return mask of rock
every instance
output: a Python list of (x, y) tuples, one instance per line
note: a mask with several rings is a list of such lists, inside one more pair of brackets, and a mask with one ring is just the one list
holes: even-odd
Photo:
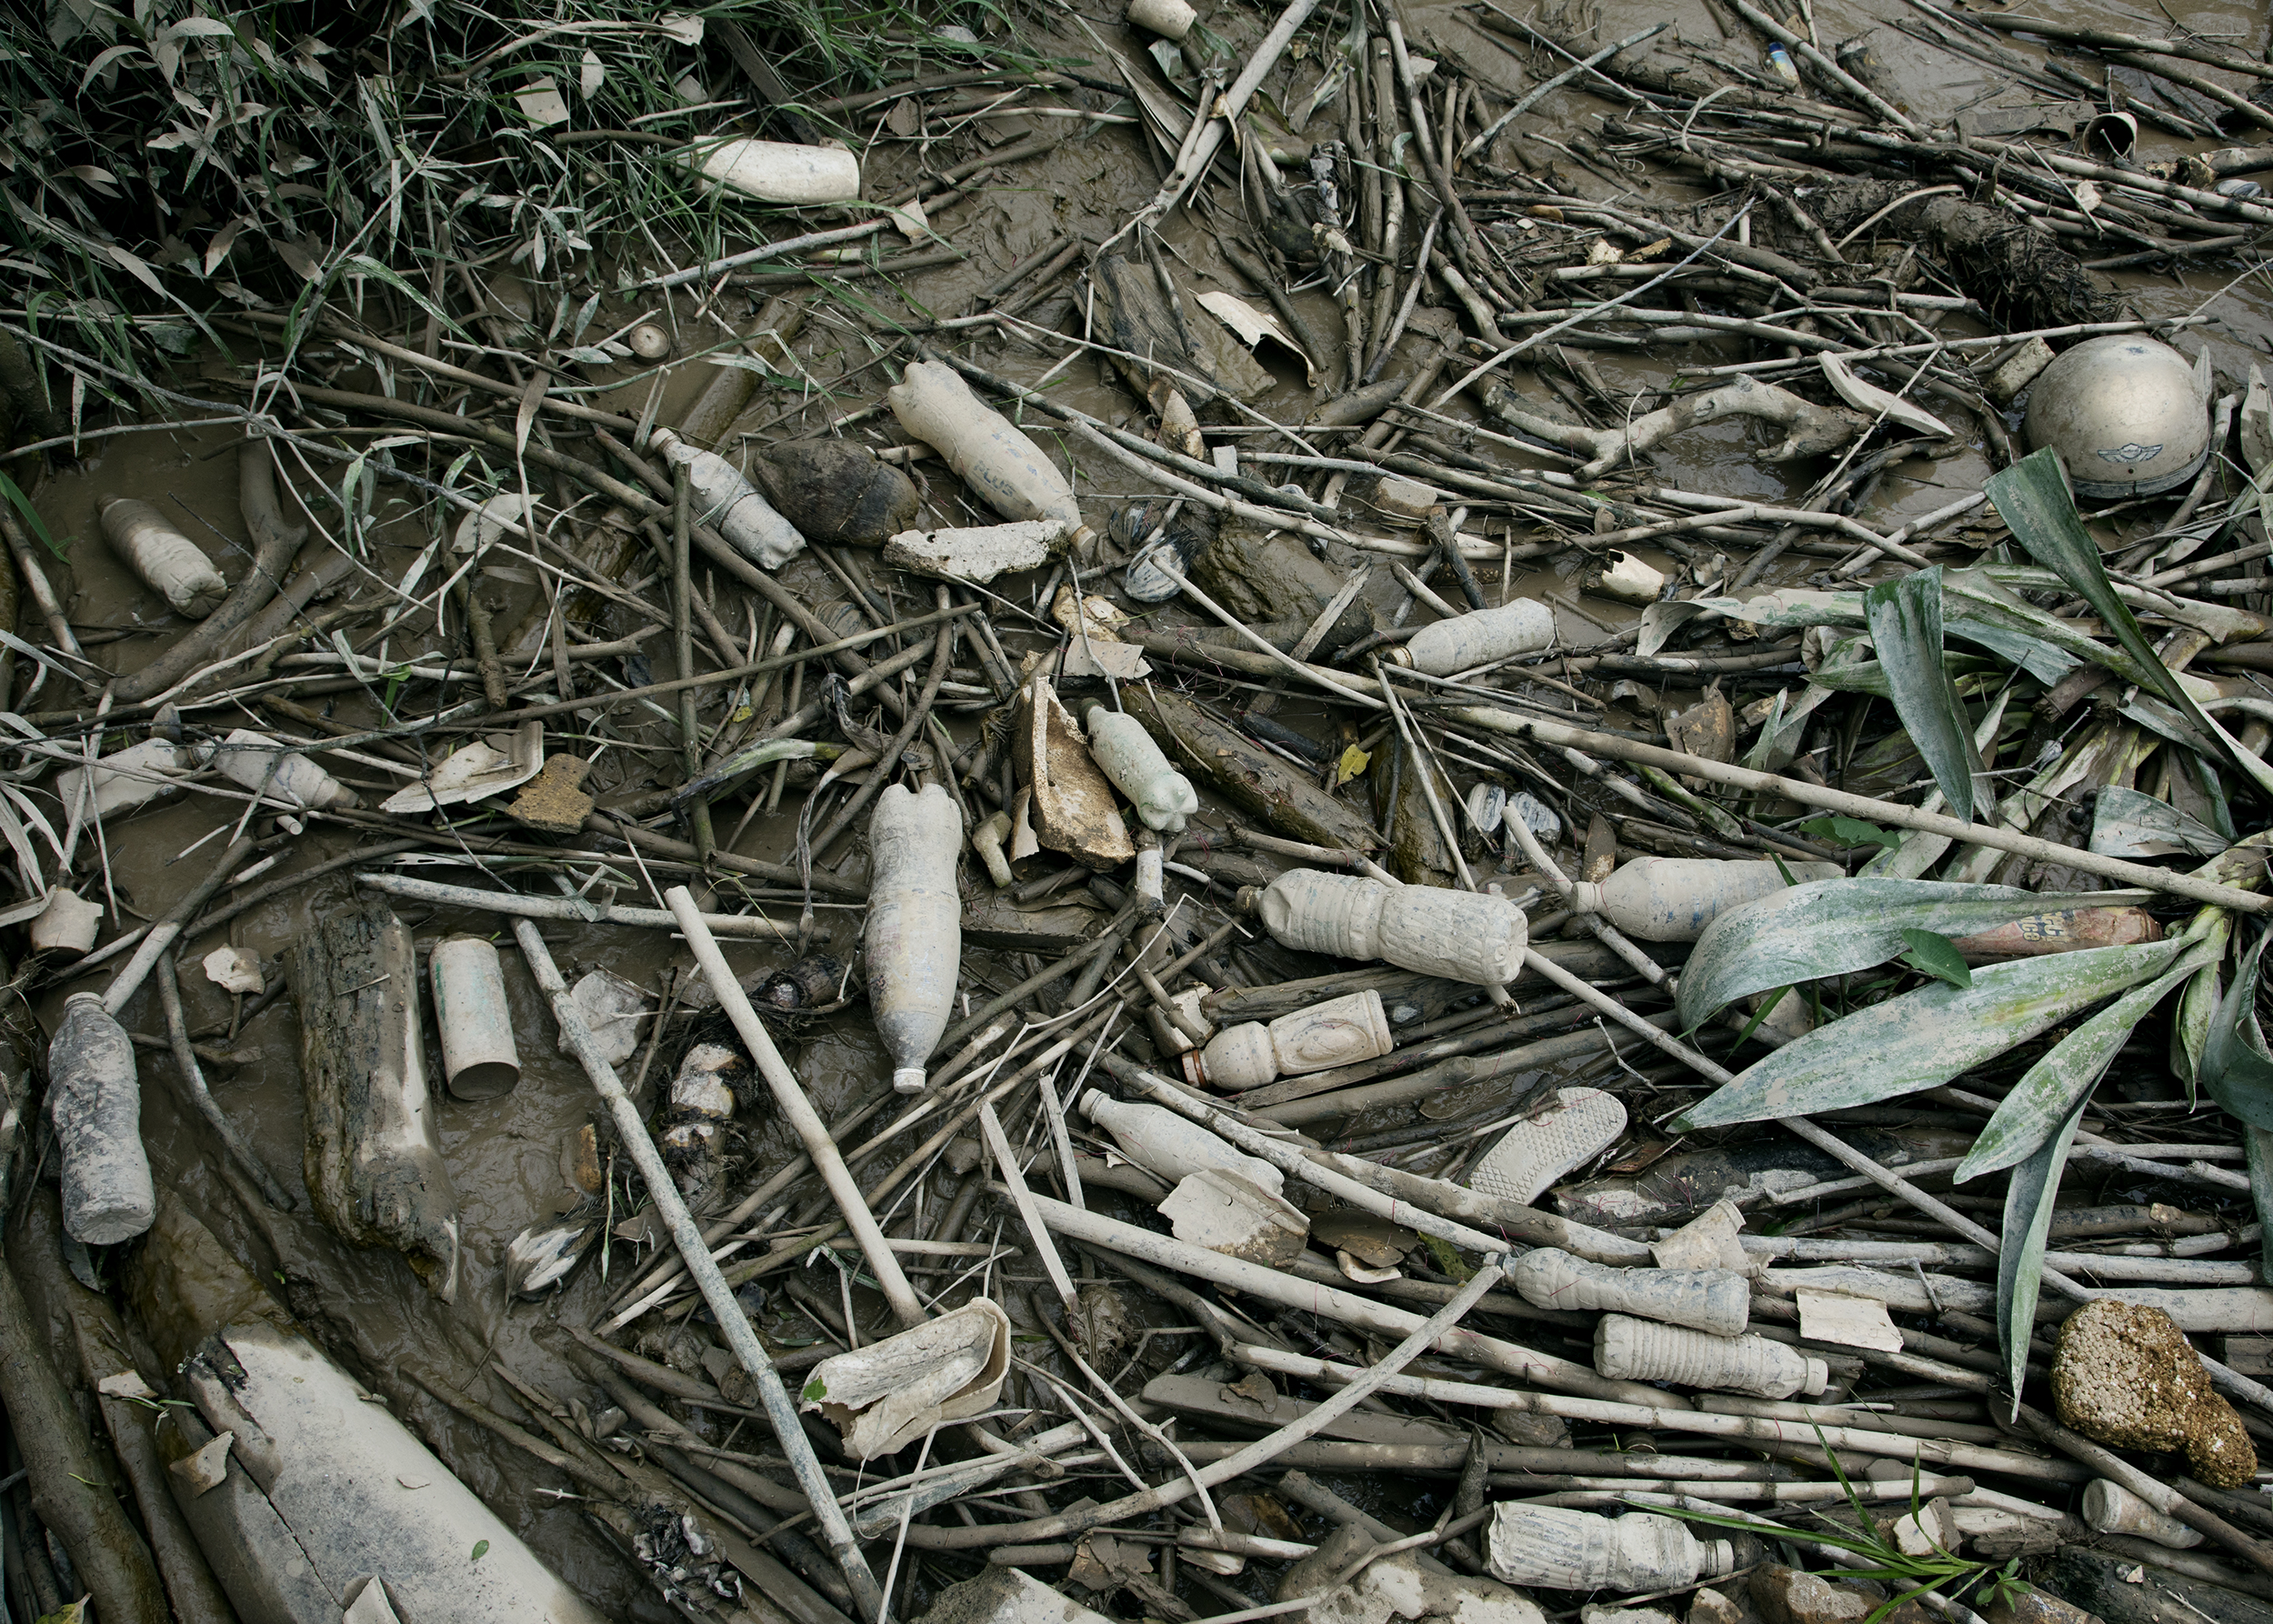
[[(1749, 1579), (1749, 1598), (1763, 1624), (1860, 1624), (1886, 1601), (1886, 1594), (1875, 1585), (1860, 1581), (1832, 1581), (1819, 1576), (1774, 1563), (1756, 1569)], [(1887, 1613), (1878, 1624), (1932, 1624), (1929, 1616), (1916, 1602), (1907, 1602)]]
[(1034, 831), (1043, 847), (1063, 853), (1098, 872), (1108, 872), (1135, 857), (1136, 850), (1118, 809), (1116, 790), (1090, 756), (1081, 730), (1046, 679), (1037, 675), (1030, 685), (1028, 704), (1018, 718), (1014, 747), (1016, 773), (1032, 789), (1031, 811)]
[(931, 1624), (1111, 1624), (1100, 1615), (1071, 1600), (1019, 1569), (993, 1567), (975, 1578), (943, 1589), (926, 1616)]
[(1731, 1586), (1727, 1590), (1708, 1586), (1700, 1588), (1692, 1596), (1687, 1624), (1761, 1624), (1743, 1586)]
[(2256, 1453), (2238, 1414), (2213, 1390), (2198, 1358), (2171, 1318), (2160, 1309), (2104, 1298), (2089, 1302), (2062, 1324), (2051, 1378), (2059, 1420), (2098, 1442), (2117, 1448), (2155, 1451), (2183, 1450), (2195, 1476), (2216, 1488), (2246, 1488), (2257, 1469)]
[[(1520, 1591), (1492, 1579), (1427, 1571), (1419, 1564), (1417, 1552), (1405, 1552), (1372, 1562), (1350, 1581), (1335, 1588), (1309, 1608), (1286, 1616), (1288, 1624), (1386, 1624), (1390, 1618), (1442, 1619), (1447, 1624), (1545, 1624), (1545, 1616), (1537, 1604)], [(1338, 1527), (1313, 1553), (1292, 1565), (1280, 1581), (1277, 1597), (1285, 1601), (1318, 1592), (1372, 1546), (1373, 1540), (1359, 1525)]]
[(580, 788), (591, 767), (588, 760), (569, 755), (547, 755), (541, 769), (506, 809), (516, 821), (540, 832), (559, 835), (576, 835), (596, 807), (595, 799)]
[(246, 948), (225, 947), (215, 949), (203, 957), (203, 967), (208, 979), (229, 993), (241, 995), (255, 995), (264, 990), (265, 980), (259, 956)]
[(1587, 1604), (1580, 1609), (1581, 1624), (1679, 1624), (1672, 1614), (1655, 1608), (1642, 1607), (1611, 1607)]
[(1567, 1449), (1572, 1446), (1568, 1424), (1562, 1418), (1505, 1408), (1496, 1408), (1489, 1413), (1489, 1426), (1501, 1437), (1519, 1446), (1534, 1448)]

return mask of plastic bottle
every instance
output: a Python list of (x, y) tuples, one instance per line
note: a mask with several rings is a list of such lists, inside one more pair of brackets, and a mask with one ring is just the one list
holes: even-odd
[(1394, 1040), (1378, 991), (1369, 988), (1263, 1023), (1250, 1022), (1221, 1030), (1202, 1048), (1184, 1055), (1186, 1076), (1193, 1083), (1235, 1092), (1258, 1088), (1283, 1076), (1297, 1076), (1377, 1058), (1391, 1052)]
[(705, 146), (690, 156), (694, 167), (708, 181), (729, 191), (764, 202), (799, 206), (849, 202), (858, 198), (862, 185), (859, 159), (844, 147), (809, 145), (735, 138)]
[(2159, 1510), (2118, 1484), (2101, 1479), (2088, 1484), (2083, 1497), (2082, 1519), (2095, 1531), (2132, 1535), (2171, 1549), (2189, 1549), (2204, 1542), (2203, 1533)]
[(915, 485), (900, 468), (880, 460), (868, 447), (845, 440), (802, 440), (779, 444), (760, 452), (755, 469), (776, 507), (808, 538), (826, 543), (879, 544), (914, 524), (921, 502)]
[(1131, 1159), (1175, 1185), (1192, 1174), (1211, 1169), (1235, 1174), (1273, 1196), (1282, 1195), (1285, 1178), (1277, 1166), (1240, 1152), (1205, 1128), (1162, 1106), (1118, 1101), (1093, 1088), (1083, 1097), (1080, 1109), (1093, 1121), (1105, 1128)]
[(1399, 886), (1367, 877), (1296, 868), (1281, 875), (1261, 892), (1255, 904), (1266, 926), (1283, 945), (1300, 950), (1360, 960), (1382, 959), (1401, 968), (1475, 985), (1503, 985), (1519, 973), (1527, 944), (1527, 921), (1522, 912), (1503, 897), (1424, 886)]
[(1757, 1336), (1721, 1337), (1610, 1312), (1597, 1324), (1595, 1362), (1598, 1374), (1618, 1379), (1672, 1382), (1678, 1385), (1741, 1393), (1771, 1399), (1786, 1399), (1803, 1390), (1812, 1396), (1825, 1392), (1829, 1377), (1824, 1361), (1801, 1355), (1784, 1344)]
[(1505, 1583), (1576, 1591), (1607, 1589), (1630, 1593), (1683, 1589), (1734, 1570), (1737, 1559), (1730, 1541), (1697, 1539), (1681, 1520), (1637, 1511), (1615, 1519), (1573, 1509), (1502, 1501), (1497, 1508), (1488, 1532), (1488, 1564), (1494, 1576)]
[(690, 446), (668, 428), (657, 428), (648, 445), (672, 465), (688, 467), (696, 522), (713, 525), (730, 544), (762, 568), (775, 570), (805, 549), (806, 539), (740, 471), (718, 454)]
[(430, 969), (446, 1085), (454, 1098), (472, 1102), (508, 1094), (517, 1084), (521, 1071), (499, 957), (494, 943), (481, 937), (460, 936), (437, 943), (431, 955)]
[(1554, 611), (1536, 600), (1519, 598), (1499, 606), (1442, 619), (1425, 627), (1397, 650), (1394, 657), (1423, 674), (1444, 677), (1549, 647), (1556, 637)]
[(1086, 714), (1086, 726), (1091, 755), (1103, 773), (1133, 804), (1141, 822), (1157, 832), (1182, 832), (1190, 814), (1198, 810), (1198, 797), (1188, 778), (1177, 771), (1136, 717), (1093, 704)]
[(152, 1173), (140, 1137), (138, 1078), (131, 1039), (95, 992), (73, 993), (48, 1050), (49, 1107), (58, 1142), (65, 1228), (71, 1237), (87, 1246), (115, 1244), (145, 1232), (155, 1216)]
[(1185, 39), (1197, 19), (1196, 10), (1184, 0), (1131, 0), (1126, 15), (1128, 21), (1167, 39), (1179, 42)]
[(57, 775), (55, 790), (66, 816), (98, 815), (106, 818), (130, 812), (177, 790), (176, 777), (189, 770), (189, 755), (174, 740), (154, 736), (98, 761), (92, 768), (94, 788), (89, 807), (82, 809), (79, 799), (89, 768), (70, 768)]
[(923, 1092), (926, 1062), (948, 1024), (959, 972), (961, 937), (956, 872), (962, 836), (960, 811), (943, 786), (930, 784), (918, 794), (895, 784), (880, 794), (870, 824), (872, 873), (865, 941), (872, 1020), (894, 1063), (893, 1086), (903, 1094)]
[(1748, 1322), (1749, 1284), (1743, 1275), (1722, 1269), (1617, 1268), (1589, 1262), (1556, 1248), (1543, 1248), (1523, 1255), (1512, 1271), (1517, 1288), (1527, 1300), (1541, 1308), (1612, 1312), (1637, 1316), (1722, 1337), (1740, 1336)]
[(335, 806), (351, 808), (361, 806), (360, 797), (315, 763), (265, 735), (240, 728), (233, 730), (212, 753), (211, 764), (225, 777), (243, 787), (308, 809), (321, 809)]
[(886, 398), (905, 431), (936, 448), (956, 474), (1000, 514), (1012, 520), (1051, 519), (1064, 523), (1077, 546), (1089, 535), (1068, 482), (1029, 437), (975, 396), (958, 374), (944, 363), (916, 362), (906, 367), (903, 382), (888, 390)]
[(1717, 914), (1786, 888), (1783, 868), (1788, 868), (1796, 882), (1840, 877), (1846, 871), (1837, 864), (1819, 862), (1777, 863), (1769, 861), (1642, 857), (1621, 866), (1598, 886), (1580, 882), (1574, 887), (1570, 903), (1575, 911), (1597, 913), (1628, 936), (1652, 941), (1696, 942)]
[(1954, 939), (1952, 944), (1969, 964), (2003, 959), (2163, 940), (2161, 925), (2142, 909), (2135, 907), (2099, 907), (2058, 910), (2008, 922), (1973, 935)]
[(160, 593), (177, 613), (203, 619), (220, 605), (229, 590), (225, 579), (201, 549), (170, 523), (158, 508), (137, 499), (114, 497), (102, 504), (101, 526), (113, 549), (145, 584)]

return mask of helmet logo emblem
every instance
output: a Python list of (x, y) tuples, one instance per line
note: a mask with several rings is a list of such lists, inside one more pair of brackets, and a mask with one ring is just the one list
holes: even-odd
[(2149, 460), (2160, 454), (2164, 448), (2163, 445), (2143, 446), (2134, 443), (2128, 443), (2119, 447), (2098, 449), (2096, 456), (2108, 462), (2129, 466)]

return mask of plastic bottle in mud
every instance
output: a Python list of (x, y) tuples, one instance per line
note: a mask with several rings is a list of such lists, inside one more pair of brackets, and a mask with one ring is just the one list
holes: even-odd
[(1729, 1269), (1615, 1268), (1583, 1259), (1556, 1248), (1543, 1248), (1525, 1254), (1509, 1272), (1519, 1293), (1534, 1305), (1556, 1309), (1607, 1312), (1638, 1317), (1731, 1338), (1744, 1333), (1748, 1321), (1750, 1284), (1745, 1276)]
[(1504, 897), (1425, 886), (1400, 886), (1368, 877), (1294, 868), (1279, 876), (1255, 900), (1264, 924), (1283, 945), (1301, 950), (1361, 960), (1382, 959), (1401, 968), (1476, 985), (1504, 985), (1520, 971), (1528, 939), (1523, 913)]
[(956, 871), (963, 837), (960, 810), (943, 787), (932, 783), (915, 794), (903, 786), (888, 786), (880, 795), (870, 824), (872, 874), (865, 943), (872, 1019), (894, 1064), (893, 1085), (901, 1093), (920, 1093), (925, 1087), (926, 1060), (947, 1027), (958, 977), (961, 939)]
[(175, 610), (194, 618), (203, 618), (217, 608), (229, 591), (226, 581), (205, 553), (151, 504), (135, 499), (114, 497), (102, 504), (101, 526), (113, 549), (147, 586), (159, 592)]
[(687, 150), (686, 158), (706, 179), (718, 186), (759, 201), (789, 206), (808, 206), (848, 202), (858, 198), (862, 183), (858, 156), (844, 147), (810, 145), (742, 138), (709, 144)]
[(1557, 636), (1554, 613), (1547, 605), (1527, 598), (1518, 598), (1498, 606), (1439, 620), (1421, 628), (1397, 651), (1402, 662), (1427, 675), (1445, 677), (1549, 647)]
[(1298, 1076), (1378, 1058), (1389, 1052), (1395, 1044), (1378, 992), (1369, 987), (1264, 1023), (1247, 1023), (1219, 1031), (1203, 1048), (1185, 1053), (1183, 1059), (1187, 1079), (1232, 1093), (1258, 1088), (1283, 1077)]
[(1809, 1358), (1778, 1342), (1757, 1336), (1723, 1337), (1610, 1312), (1597, 1324), (1595, 1360), (1598, 1374), (1620, 1379), (1670, 1382), (1684, 1386), (1742, 1393), (1770, 1399), (1786, 1399), (1802, 1391), (1820, 1395), (1828, 1384), (1825, 1362)]
[(731, 545), (763, 569), (775, 570), (805, 549), (806, 538), (737, 468), (718, 454), (691, 446), (666, 427), (656, 430), (649, 443), (668, 463), (688, 468), (696, 522), (714, 526)]
[(1158, 832), (1182, 832), (1190, 815), (1199, 809), (1198, 797), (1189, 780), (1173, 766), (1140, 722), (1131, 716), (1093, 704), (1085, 720), (1090, 752), (1100, 770), (1131, 802), (1143, 824)]
[(266, 735), (237, 727), (211, 750), (211, 765), (228, 778), (245, 787), (307, 809), (360, 807), (361, 797), (312, 760)]
[(1202, 1126), (1164, 1107), (1116, 1100), (1096, 1089), (1083, 1096), (1080, 1108), (1086, 1116), (1107, 1130), (1129, 1158), (1174, 1185), (1196, 1172), (1213, 1170), (1234, 1174), (1272, 1196), (1281, 1195), (1285, 1175), (1274, 1165), (1241, 1152)]
[(1570, 903), (1575, 910), (1597, 914), (1627, 936), (1652, 941), (1696, 941), (1718, 914), (1787, 888), (1785, 867), (1797, 882), (1840, 877), (1846, 871), (1837, 864), (1819, 862), (1777, 863), (1769, 861), (1642, 857), (1623, 865), (1599, 885), (1576, 884)]
[(1069, 484), (1033, 440), (976, 396), (959, 375), (944, 363), (916, 362), (906, 367), (903, 382), (887, 391), (886, 398), (904, 430), (936, 448), (956, 474), (1006, 518), (1016, 520), (1048, 519), (1062, 522), (1077, 546), (1089, 536)]
[(65, 1228), (71, 1237), (87, 1246), (115, 1244), (144, 1233), (155, 1219), (155, 1188), (139, 1128), (140, 1095), (132, 1040), (95, 992), (72, 994), (48, 1051), (49, 1109), (58, 1141)]
[(1734, 1569), (1736, 1557), (1728, 1540), (1698, 1540), (1679, 1519), (1639, 1511), (1615, 1519), (1569, 1508), (1504, 1502), (1497, 1506), (1488, 1531), (1488, 1564), (1495, 1577), (1507, 1583), (1584, 1592), (1599, 1589), (1629, 1593), (1687, 1589), (1699, 1579), (1717, 1577)]

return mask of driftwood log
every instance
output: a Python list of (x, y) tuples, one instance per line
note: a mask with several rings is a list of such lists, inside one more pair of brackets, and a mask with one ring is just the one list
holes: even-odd
[(306, 1104), (305, 1180), (316, 1215), (351, 1242), (398, 1248), (436, 1296), (453, 1302), (457, 1287), (460, 1247), (458, 1200), (440, 1153), (420, 1033), (416, 957), (408, 929), (382, 905), (368, 901), (317, 921), (295, 946), (290, 979), (302, 1022), (302, 1059)]

